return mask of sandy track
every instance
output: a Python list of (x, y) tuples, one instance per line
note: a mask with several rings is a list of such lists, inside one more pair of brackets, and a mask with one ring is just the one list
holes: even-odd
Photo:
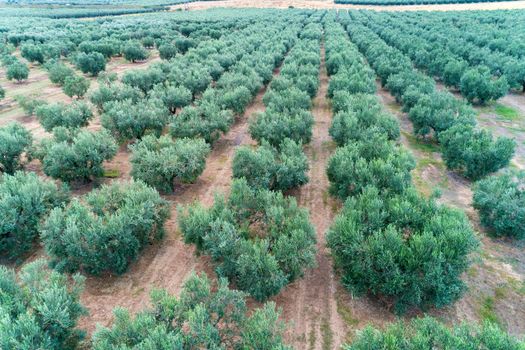
[(287, 8), (291, 6), (297, 8), (320, 9), (366, 9), (382, 11), (420, 11), (424, 10), (429, 11), (488, 10), (505, 9), (525, 9), (525, 1), (522, 0), (514, 1), (483, 3), (457, 4), (416, 5), (394, 6), (351, 5), (334, 4), (332, 0), (221, 0), (219, 1), (207, 1), (195, 2), (184, 5), (178, 5), (169, 7), (173, 11), (178, 9), (199, 10), (218, 7), (251, 8)]
[(328, 82), (324, 59), (324, 46), (321, 51), (320, 88), (313, 102), (312, 112), (315, 120), (312, 141), (304, 150), (310, 160), (309, 182), (295, 193), (301, 206), (308, 208), (311, 220), (317, 232), (317, 267), (306, 272), (305, 276), (289, 286), (274, 299), (282, 309), (284, 318), (290, 325), (287, 336), (287, 341), (298, 349), (334, 349), (339, 347), (344, 339), (346, 332), (345, 325), (337, 311), (336, 298), (338, 283), (333, 271), (332, 262), (325, 244), (325, 234), (331, 223), (334, 215), (333, 207), (337, 207), (328, 196), (328, 181), (325, 170), (327, 161), (334, 147), (328, 132), (330, 126), (331, 116), (330, 106), (326, 97)]
[[(191, 203), (197, 200), (206, 205), (212, 205), (214, 192), (228, 192), (231, 184), (231, 162), (235, 149), (238, 145), (253, 143), (248, 131), (248, 119), (253, 113), (264, 110), (262, 98), (266, 89), (262, 88), (243, 116), (235, 124), (229, 132), (216, 142), (210, 155), (207, 160), (206, 168), (195, 184), (178, 186), (174, 194), (164, 197), (172, 202), (172, 216), (166, 225), (166, 237), (160, 242), (145, 249), (138, 260), (123, 276), (88, 277), (85, 290), (81, 298), (82, 304), (86, 306), (89, 312), (89, 316), (83, 318), (79, 323), (79, 328), (86, 329), (89, 333), (93, 332), (97, 323), (108, 327), (112, 319), (112, 310), (116, 307), (124, 307), (135, 313), (149, 305), (149, 292), (156, 288), (163, 288), (172, 293), (178, 293), (184, 282), (192, 271), (206, 271), (211, 278), (215, 275), (210, 260), (203, 256), (196, 256), (194, 245), (185, 245), (178, 229), (176, 209), (178, 205)], [(123, 151), (122, 158), (126, 157), (127, 152)]]

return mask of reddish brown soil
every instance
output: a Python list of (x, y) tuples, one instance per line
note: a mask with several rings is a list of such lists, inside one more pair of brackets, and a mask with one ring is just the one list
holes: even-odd
[(334, 216), (333, 208), (338, 205), (328, 196), (328, 180), (325, 173), (326, 163), (334, 147), (328, 134), (331, 118), (331, 113), (326, 96), (328, 81), (324, 60), (324, 47), (321, 52), (320, 87), (318, 93), (313, 102), (312, 112), (315, 119), (312, 142), (304, 149), (310, 161), (309, 182), (298, 190), (296, 197), (301, 205), (309, 209), (311, 220), (317, 232), (317, 267), (306, 272), (305, 276), (289, 286), (275, 298), (276, 303), (284, 309), (283, 317), (290, 325), (287, 336), (289, 342), (299, 349), (324, 349), (330, 343), (328, 348), (334, 348), (339, 347), (346, 334), (345, 326), (337, 311), (336, 296), (338, 285), (333, 269), (329, 252), (325, 245), (325, 234)]
[[(463, 298), (453, 305), (442, 310), (431, 310), (431, 314), (452, 322), (477, 321), (492, 317), (504, 328), (512, 334), (522, 336), (525, 332), (525, 264), (524, 243), (509, 240), (493, 239), (480, 224), (478, 215), (472, 206), (472, 183), (453, 172), (447, 170), (439, 153), (426, 151), (417, 146), (418, 140), (412, 137), (412, 126), (406, 114), (401, 112), (393, 97), (378, 85), (378, 94), (389, 111), (398, 116), (403, 133), (401, 142), (412, 151), (419, 165), (413, 172), (414, 181), (419, 190), (428, 195), (434, 188), (440, 188), (442, 195), (439, 201), (463, 210), (469, 218), (481, 241), (481, 246), (478, 252), (472, 255), (472, 266), (463, 277), (468, 289)], [(494, 114), (487, 113), (478, 108), (481, 112), (479, 120), (481, 125), (489, 128), (497, 135), (511, 136)], [(513, 105), (516, 109), (524, 108), (525, 104), (520, 104), (521, 97), (513, 96), (513, 101), (519, 106)], [(514, 161), (518, 167), (523, 166), (522, 157), (516, 157)]]
[[(118, 306), (128, 308), (134, 313), (149, 306), (149, 292), (156, 288), (163, 288), (172, 293), (178, 293), (185, 280), (193, 271), (197, 272), (206, 271), (210, 277), (214, 276), (212, 264), (205, 256), (196, 256), (194, 246), (184, 244), (178, 228), (176, 207), (198, 201), (206, 205), (212, 205), (215, 192), (228, 192), (231, 184), (231, 162), (236, 146), (253, 143), (248, 131), (248, 118), (253, 114), (264, 109), (262, 98), (265, 92), (263, 88), (241, 118), (240, 117), (229, 132), (216, 142), (206, 164), (205, 170), (196, 183), (179, 186), (173, 194), (164, 196), (172, 204), (172, 215), (166, 226), (166, 236), (164, 240), (147, 248), (125, 274), (120, 276), (88, 277), (85, 290), (81, 301), (88, 309), (90, 314), (82, 319), (79, 326), (91, 333), (97, 323), (108, 327), (112, 319), (112, 310)], [(129, 153), (123, 147), (117, 157), (107, 165), (111, 168), (117, 168), (122, 172), (121, 178), (129, 178)]]

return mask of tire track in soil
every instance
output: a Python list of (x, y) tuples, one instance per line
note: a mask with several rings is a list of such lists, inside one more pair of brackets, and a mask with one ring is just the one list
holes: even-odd
[[(89, 310), (89, 316), (82, 318), (79, 323), (79, 328), (84, 329), (90, 334), (95, 330), (96, 324), (108, 327), (113, 318), (112, 310), (116, 307), (124, 307), (135, 313), (149, 306), (149, 292), (156, 288), (163, 288), (172, 293), (179, 293), (183, 283), (192, 271), (198, 272), (205, 271), (211, 279), (216, 277), (209, 257), (196, 255), (194, 245), (185, 245), (178, 229), (176, 206), (191, 203), (198, 200), (205, 205), (212, 205), (215, 192), (228, 192), (231, 184), (231, 163), (236, 147), (243, 144), (256, 144), (249, 135), (248, 126), (249, 116), (264, 109), (263, 97), (267, 87), (262, 87), (241, 118), (237, 119), (231, 130), (215, 143), (206, 163), (205, 171), (194, 184), (179, 185), (173, 194), (162, 196), (171, 202), (171, 217), (166, 224), (166, 237), (160, 242), (145, 248), (138, 260), (131, 265), (129, 270), (121, 276), (109, 275), (96, 277), (92, 276), (87, 277), (85, 290), (81, 297), (81, 302)], [(130, 154), (125, 150), (121, 160), (125, 163)], [(129, 177), (129, 162), (127, 162), (128, 173), (121, 174), (124, 178)]]
[(312, 113), (315, 121), (312, 140), (304, 149), (310, 161), (309, 182), (301, 188), (293, 193), (301, 206), (308, 208), (311, 220), (317, 232), (317, 267), (306, 272), (304, 277), (287, 286), (280, 294), (273, 299), (283, 310), (283, 318), (288, 324), (288, 329), (286, 335), (287, 342), (298, 349), (338, 349), (346, 337), (346, 327), (337, 310), (336, 296), (339, 286), (335, 276), (329, 251), (326, 246), (325, 234), (332, 222), (337, 204), (328, 194), (328, 180), (325, 172), (327, 161), (335, 147), (328, 133), (331, 121), (331, 110), (326, 96), (328, 85), (328, 78), (325, 63), (325, 50), (322, 44), (321, 49), (320, 86), (313, 103)]

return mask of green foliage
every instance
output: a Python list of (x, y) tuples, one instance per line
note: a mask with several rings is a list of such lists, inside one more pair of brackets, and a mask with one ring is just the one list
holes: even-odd
[(25, 64), (19, 61), (15, 61), (7, 66), (6, 75), (7, 79), (10, 80), (16, 80), (19, 82), (28, 78), (29, 72), (29, 67)]
[(164, 108), (162, 101), (158, 99), (142, 99), (135, 103), (130, 99), (119, 101), (112, 101), (104, 103), (104, 112), (101, 116), (101, 120), (102, 126), (111, 132), (117, 140), (122, 141), (130, 140), (143, 137), (145, 134), (150, 133), (160, 136), (163, 129), (168, 122), (168, 110)]
[(65, 182), (80, 181), (89, 181), (95, 178), (102, 176), (104, 172), (102, 165), (104, 161), (111, 159), (115, 156), (117, 149), (116, 143), (109, 133), (105, 130), (94, 132), (86, 130), (68, 130), (62, 127), (58, 127), (53, 130), (53, 137), (42, 141), (35, 153), (36, 157), (40, 159), (42, 163), (44, 173), (47, 175)]
[(142, 46), (140, 42), (134, 41), (130, 41), (124, 45), (122, 52), (126, 60), (133, 62), (146, 60), (148, 58), (149, 54), (147, 50)]
[(58, 189), (56, 185), (52, 182), (43, 180), (33, 173), (17, 172), (13, 175), (4, 174), (0, 179), (0, 215), (2, 218), (0, 225), (0, 251), (10, 258), (17, 258), (28, 251), (32, 246), (38, 234), (37, 228), (42, 219), (47, 216), (50, 210), (64, 202), (67, 193)]
[(134, 319), (126, 309), (116, 309), (114, 325), (110, 329), (99, 327), (93, 337), (93, 350), (124, 349), (154, 349), (161, 350), (184, 349), (219, 349), (228, 348), (237, 349), (284, 350), (291, 349), (283, 344), (284, 323), (279, 320), (280, 311), (276, 310), (274, 303), (265, 304), (262, 308), (258, 308), (248, 317), (244, 293), (228, 289), (228, 282), (224, 279), (220, 279), (217, 286), (212, 286), (206, 275), (193, 275), (184, 283), (179, 299), (164, 290), (156, 290), (151, 293), (153, 308), (139, 312)]
[(15, 99), (23, 110), (27, 117), (28, 116), (33, 116), (35, 112), (38, 107), (46, 104), (46, 101), (36, 98), (36, 96), (32, 95), (27, 96), (21, 95), (17, 95), (16, 94)]
[(457, 210), (437, 204), (433, 199), (427, 199), (418, 194), (416, 190), (411, 188), (400, 194), (384, 197), (376, 187), (366, 187), (360, 195), (347, 199), (343, 211), (335, 220), (327, 236), (328, 245), (332, 252), (335, 264), (341, 271), (344, 285), (355, 294), (370, 293), (377, 296), (389, 298), (394, 304), (396, 311), (403, 312), (414, 306), (425, 308), (432, 306), (443, 307), (459, 299), (465, 287), (459, 276), (470, 266), (468, 256), (478, 244), (468, 220), (464, 214)]
[(482, 224), (491, 229), (494, 235), (499, 236), (506, 236), (521, 239), (525, 237), (525, 192), (524, 188), (525, 178), (525, 172), (520, 171), (518, 172), (509, 172), (499, 175), (491, 176), (478, 182), (474, 187), (473, 206), (479, 213)]
[(46, 267), (46, 260), (37, 260), (24, 266), (18, 274), (4, 266), (0, 266), (0, 283), (2, 290), (2, 298), (0, 304), (0, 349), (35, 349), (66, 350), (75, 349), (84, 335), (82, 331), (76, 329), (78, 319), (87, 313), (80, 303), (80, 295), (83, 289), (84, 279), (81, 275), (74, 275), (70, 283), (68, 277)]
[(105, 70), (106, 64), (106, 59), (101, 53), (97, 52), (92, 52), (87, 54), (82, 52), (76, 56), (75, 61), (77, 67), (84, 73), (88, 73), (93, 76), (97, 76), (100, 72)]
[(49, 77), (52, 83), (57, 84), (61, 86), (64, 85), (66, 78), (75, 74), (73, 69), (69, 67), (65, 64), (59, 61), (56, 61), (45, 65), (48, 71)]
[(378, 134), (372, 134), (370, 139), (366, 141), (348, 143), (347, 145), (338, 148), (329, 160), (327, 168), (327, 175), (330, 182), (330, 192), (343, 200), (350, 196), (360, 194), (366, 186), (371, 185), (375, 186), (383, 192), (400, 193), (411, 186), (411, 180), (410, 171), (415, 168), (415, 161), (412, 155), (406, 150), (395, 145), (387, 140), (385, 136)]
[(371, 133), (386, 134), (389, 140), (395, 140), (399, 138), (400, 134), (399, 125), (395, 117), (382, 111), (381, 105), (374, 95), (360, 94), (351, 95), (336, 93), (336, 97), (339, 111), (334, 115), (329, 132), (334, 141), (340, 146), (353, 141), (365, 141), (369, 139)]
[(369, 326), (358, 333), (354, 341), (349, 345), (342, 346), (344, 350), (360, 350), (381, 349), (388, 350), (429, 349), (457, 349), (460, 345), (462, 349), (471, 350), (480, 349), (503, 350), (520, 350), (524, 348), (525, 344), (502, 330), (495, 324), (486, 322), (480, 325), (465, 323), (451, 327), (431, 317), (425, 317), (420, 319), (416, 318), (409, 323), (405, 323), (401, 321), (389, 326), (386, 330), (379, 330)]
[(185, 138), (174, 140), (168, 135), (165, 135), (158, 138), (152, 135), (148, 135), (138, 142), (130, 146), (132, 153), (130, 161), (132, 165), (131, 175), (136, 179), (142, 180), (147, 184), (156, 188), (161, 191), (170, 192), (174, 191), (175, 180), (179, 180), (184, 183), (193, 183), (203, 171), (206, 163), (206, 158), (210, 151), (209, 145), (202, 139), (191, 139)]
[(285, 90), (277, 91), (271, 89), (264, 95), (263, 100), (264, 103), (267, 108), (275, 112), (282, 113), (292, 113), (298, 110), (309, 110), (311, 107), (311, 100), (309, 94), (293, 86)]
[(307, 211), (299, 207), (293, 197), (284, 197), (281, 192), (251, 189), (245, 179), (233, 180), (230, 197), (227, 201), (221, 196), (217, 197), (213, 206), (209, 210), (198, 204), (179, 209), (179, 225), (186, 242), (196, 244), (197, 248), (209, 255), (218, 264), (217, 269), (219, 276), (227, 277), (240, 289), (247, 292), (257, 300), (262, 301), (278, 293), (286, 285), (302, 275), (305, 269), (315, 265), (315, 231), (309, 220)]
[(265, 189), (285, 191), (302, 185), (308, 182), (308, 178), (307, 173), (309, 168), (307, 156), (303, 153), (301, 145), (289, 139), (284, 139), (277, 149), (273, 147), (263, 140), (261, 146), (255, 149), (249, 146), (244, 146), (237, 149), (233, 160), (232, 169), (234, 178), (245, 178), (250, 187), (260, 189)]
[(81, 42), (78, 46), (78, 51), (87, 54), (95, 52), (102, 54), (105, 58), (109, 59), (111, 56), (115, 56), (121, 52), (121, 42), (117, 40), (108, 39), (104, 37), (100, 40), (94, 41), (85, 41)]
[(89, 122), (93, 117), (93, 113), (89, 107), (85, 102), (74, 101), (73, 103), (67, 105), (61, 102), (49, 104), (45, 104), (36, 108), (36, 115), (40, 123), (45, 130), (49, 132), (54, 128), (60, 126), (67, 128), (77, 128), (87, 126)]
[(1, 85), (0, 87), (0, 100), (4, 99), (5, 98), (5, 94), (6, 94), (5, 90)]
[(228, 131), (233, 122), (233, 113), (229, 110), (223, 110), (218, 105), (211, 103), (205, 103), (195, 106), (189, 106), (183, 109), (179, 114), (174, 116), (171, 120), (170, 127), (170, 132), (173, 137), (182, 138), (186, 137), (193, 138), (199, 137), (204, 139), (206, 142), (211, 144), (217, 140), (221, 134)]
[(136, 103), (143, 98), (143, 93), (138, 89), (125, 84), (113, 83), (107, 84), (101, 84), (98, 89), (92, 92), (89, 97), (91, 102), (96, 106), (98, 111), (102, 113), (105, 109), (104, 106), (106, 102), (115, 101), (119, 101), (130, 100), (134, 103)]
[(421, 97), (409, 113), (409, 117), (414, 126), (414, 132), (419, 135), (428, 135), (434, 132), (439, 137), (440, 133), (455, 125), (475, 125), (475, 119), (476, 113), (473, 108), (464, 102), (456, 98), (451, 94), (447, 92), (436, 92)]
[(489, 68), (484, 66), (480, 66), (466, 70), (461, 78), (460, 85), (460, 89), (463, 96), (470, 102), (478, 101), (481, 105), (490, 100), (496, 100), (505, 95), (509, 89), (509, 85), (505, 76), (503, 76), (497, 79), (493, 79)]
[(62, 86), (64, 92), (67, 96), (72, 97), (83, 98), (85, 94), (86, 94), (88, 90), (90, 85), (90, 81), (85, 78), (81, 76), (76, 75), (72, 75), (65, 78), (63, 88)]
[(29, 151), (33, 141), (31, 133), (19, 123), (14, 122), (0, 128), (0, 172), (5, 173), (12, 174), (13, 172), (21, 167), (21, 158), (23, 153)]
[(468, 64), (465, 60), (457, 60), (453, 59), (455, 60), (451, 60), (445, 65), (443, 73), (443, 81), (446, 86), (450, 86), (459, 87), (461, 83), (461, 79), (466, 70), (467, 70)]
[(479, 179), (508, 165), (514, 154), (516, 144), (514, 140), (506, 137), (499, 137), (495, 140), (490, 132), (486, 130), (478, 130), (469, 125), (463, 125), (459, 124), (447, 130), (439, 135), (439, 140), (442, 145), (443, 153), (443, 157), (448, 168), (456, 170), (463, 174), (466, 177), (473, 180)]
[(373, 80), (374, 72), (367, 66), (363, 66), (359, 68), (354, 67), (350, 68), (346, 68), (346, 66), (340, 66), (336, 74), (331, 76), (328, 89), (328, 97), (332, 98), (334, 96), (334, 92), (339, 91), (345, 91), (351, 94), (356, 94), (360, 93), (365, 94), (374, 94), (376, 91), (375, 81)]
[(192, 92), (193, 97), (205, 91), (208, 86), (209, 86), (213, 79), (208, 70), (204, 65), (193, 65), (189, 67), (184, 66), (180, 67), (176, 66), (172, 68), (171, 72), (168, 78), (175, 85), (180, 86), (184, 86)]
[(255, 118), (251, 119), (249, 127), (250, 133), (253, 139), (257, 140), (260, 144), (265, 139), (271, 146), (278, 147), (284, 138), (288, 138), (299, 144), (305, 144), (310, 142), (312, 135), (312, 127), (314, 123), (313, 116), (309, 111), (303, 110), (299, 110), (294, 113), (282, 113), (267, 109), (265, 112), (261, 113)]
[(44, 53), (41, 45), (37, 45), (30, 43), (26, 43), (28, 44), (23, 44), (21, 47), (21, 56), (28, 60), (30, 62), (36, 62), (41, 64), (44, 63), (45, 58), (44, 57)]
[(175, 44), (169, 43), (165, 43), (161, 45), (160, 45), (158, 49), (159, 53), (161, 59), (165, 60), (169, 60), (173, 58), (177, 55), (178, 51), (177, 47)]
[(192, 101), (192, 94), (190, 90), (183, 86), (175, 86), (171, 85), (165, 86), (161, 84), (157, 84), (150, 95), (152, 97), (158, 98), (162, 101), (164, 105), (172, 114), (176, 113), (177, 109), (185, 107), (189, 105)]
[(145, 246), (161, 238), (164, 233), (164, 224), (170, 214), (168, 202), (161, 198), (157, 191), (138, 181), (126, 183), (114, 183), (110, 185), (104, 185), (100, 188), (89, 193), (82, 200), (74, 199), (69, 206), (52, 210), (41, 229), (41, 237), (47, 252), (51, 256), (53, 265), (57, 270), (70, 271), (83, 270), (92, 274), (98, 274), (104, 271), (111, 271), (119, 274), (125, 272), (131, 262), (137, 259), (140, 252)]
[(149, 92), (155, 85), (161, 83), (165, 80), (165, 75), (160, 69), (154, 68), (144, 70), (129, 70), (125, 72), (122, 78), (122, 83), (139, 89), (145, 94)]

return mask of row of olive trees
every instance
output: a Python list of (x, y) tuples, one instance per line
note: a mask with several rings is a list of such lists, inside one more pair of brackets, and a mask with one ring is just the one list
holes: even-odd
[(302, 149), (302, 145), (310, 141), (312, 132), (313, 118), (309, 111), (312, 103), (311, 99), (316, 95), (319, 83), (320, 52), (319, 47), (322, 34), (322, 29), (319, 23), (308, 23), (303, 29), (293, 48), (289, 51), (279, 71), (280, 75), (273, 79), (271, 85), (262, 98), (266, 108), (265, 112), (257, 114), (250, 124), (251, 136), (259, 142), (260, 146), (255, 149), (250, 146), (241, 147), (236, 152), (232, 167), (234, 178), (245, 178), (251, 187), (284, 191), (305, 184), (308, 180), (307, 172), (309, 167), (307, 158)]
[(48, 268), (45, 260), (38, 260), (24, 266), (18, 273), (3, 266), (0, 267), (0, 280), (2, 287), (2, 297), (0, 301), (0, 348), (5, 349), (41, 349), (58, 350), (90, 347), (97, 350), (125, 348), (168, 350), (190, 348), (219, 348), (224, 347), (254, 349), (291, 349), (283, 343), (285, 324), (279, 318), (280, 312), (272, 302), (249, 312), (245, 301), (246, 293), (229, 289), (227, 281), (221, 278), (215, 287), (205, 275), (193, 275), (184, 283), (179, 298), (163, 290), (151, 291), (151, 307), (132, 317), (127, 310), (120, 308), (114, 310), (115, 322), (110, 328), (98, 327), (91, 340), (85, 339), (85, 332), (77, 327), (79, 318), (88, 314), (80, 302), (80, 296), (83, 290), (84, 277), (75, 273), (72, 278)]
[(462, 101), (457, 99), (450, 93), (437, 91), (433, 80), (414, 70), (411, 60), (398, 50), (388, 45), (371, 30), (361, 25), (352, 22), (347, 28), (352, 39), (362, 51), (380, 78), (382, 83), (396, 98), (403, 106), (403, 110), (409, 114), (409, 118), (413, 121), (415, 132), (419, 135), (433, 137), (440, 143), (444, 159), (448, 168), (458, 171), (470, 179), (479, 179), (508, 165), (514, 153), (515, 143), (512, 139), (501, 137), (495, 139), (489, 131), (477, 128), (475, 121), (475, 113), (471, 106)]
[[(525, 86), (525, 65), (521, 59), (524, 52), (517, 34), (520, 29), (516, 28), (513, 23), (521, 20), (522, 14), (518, 13), (503, 13), (476, 15), (469, 13), (435, 13), (425, 16), (421, 13), (415, 14), (402, 14), (396, 22), (396, 30), (401, 29), (403, 37), (409, 37), (408, 41), (411, 49), (409, 53), (414, 62), (426, 66), (447, 85), (458, 87), (466, 97), (477, 98), (481, 101), (505, 92), (505, 80), (511, 88), (524, 90)], [(407, 42), (405, 38), (401, 39), (397, 32), (397, 40)], [(470, 84), (477, 81), (478, 85)]]
[[(283, 33), (280, 27), (267, 28), (265, 32), (258, 32), (249, 27), (245, 31), (247, 38), (236, 41), (238, 56), (229, 55), (230, 46), (224, 46), (219, 42), (214, 46), (199, 47), (191, 49), (177, 61), (157, 66), (142, 72), (137, 71), (126, 74), (123, 78), (123, 84), (134, 89), (138, 89), (146, 98), (128, 99), (103, 103), (102, 125), (114, 131), (118, 139), (143, 138), (130, 148), (132, 152), (132, 176), (165, 191), (173, 190), (175, 182), (194, 182), (204, 169), (205, 161), (212, 143), (218, 139), (221, 133), (228, 131), (232, 124), (236, 115), (241, 115), (263, 84), (268, 81), (275, 66), (280, 62), (290, 40), (290, 30), (297, 30), (292, 27)], [(159, 137), (168, 122), (169, 135)], [(233, 36), (222, 38), (233, 43)], [(255, 40), (259, 45), (252, 45)], [(143, 137), (147, 133), (154, 134)], [(116, 97), (120, 99), (118, 91)]]
[[(245, 147), (239, 149), (234, 160), (234, 175), (240, 179), (234, 179), (229, 197), (217, 196), (214, 205), (208, 209), (197, 203), (179, 209), (179, 225), (186, 242), (195, 244), (198, 250), (210, 256), (216, 264), (216, 272), (222, 277), (226, 277), (239, 289), (245, 291), (257, 300), (263, 301), (279, 293), (281, 289), (303, 275), (306, 269), (315, 265), (316, 236), (307, 211), (299, 207), (295, 199), (269, 189), (283, 190), (306, 181), (305, 173), (307, 168), (306, 158), (302, 150), (301, 143), (289, 138), (283, 138), (277, 147), (263, 139), (260, 146), (256, 149)], [(306, 77), (313, 75), (310, 61), (314, 60), (316, 82), (319, 68), (319, 41), (321, 34), (321, 29), (318, 24), (310, 25), (318, 21), (320, 17), (308, 18), (309, 24), (305, 25), (296, 44), (288, 55), (281, 69), (287, 79), (293, 79), (291, 74), (297, 74), (297, 82), (302, 74)], [(287, 102), (282, 101), (281, 96), (286, 96), (286, 90), (274, 90), (274, 80), (264, 99), (267, 108), (286, 108)], [(307, 55), (301, 42), (310, 43), (313, 39), (316, 44), (315, 55)], [(298, 107), (290, 104), (291, 108), (300, 108), (306, 111), (310, 108), (310, 95), (306, 94), (306, 102)], [(297, 68), (311, 73), (295, 73)], [(272, 68), (269, 72), (267, 80), (271, 79)], [(304, 92), (292, 85), (291, 89)], [(311, 93), (315, 96), (316, 86)], [(302, 25), (295, 28), (297, 32)]]
[(460, 277), (469, 265), (469, 254), (478, 244), (468, 220), (464, 214), (456, 210), (436, 203), (434, 198), (427, 199), (418, 194), (412, 185), (410, 171), (416, 166), (413, 156), (395, 143), (400, 133), (397, 121), (391, 116), (384, 113), (378, 99), (369, 93), (374, 91), (374, 77), (356, 46), (349, 41), (346, 33), (339, 23), (328, 22), (326, 43), (327, 55), (327, 66), (331, 75), (330, 79), (334, 117), (330, 133), (339, 146), (329, 160), (327, 170), (331, 193), (345, 200), (344, 208), (336, 218), (327, 235), (327, 241), (333, 255), (335, 266), (341, 271), (343, 284), (355, 295), (370, 294), (391, 302), (398, 313), (413, 307), (427, 308), (432, 306), (441, 307), (451, 304), (460, 297), (465, 287)]
[[(483, 104), (488, 101), (495, 100), (506, 95), (510, 87), (507, 77), (504, 73), (505, 68), (492, 69), (487, 66), (492, 64), (490, 59), (484, 61), (483, 56), (490, 57), (485, 51), (470, 52), (462, 56), (457, 53), (456, 45), (464, 44), (465, 38), (455, 36), (449, 30), (451, 26), (444, 26), (437, 20), (429, 20), (432, 24), (432, 31), (420, 28), (421, 21), (410, 23), (401, 16), (394, 18), (388, 15), (380, 14), (372, 14), (364, 18), (358, 13), (352, 13), (352, 18), (357, 19), (370, 28), (389, 44), (397, 48), (410, 57), (416, 66), (427, 71), (429, 75), (439, 77), (446, 85), (457, 88), (468, 101)], [(436, 39), (436, 32), (446, 33), (446, 40)]]
[[(449, 305), (460, 297), (466, 287), (459, 277), (469, 266), (469, 255), (478, 244), (468, 220), (462, 212), (436, 203), (435, 198), (423, 198), (411, 184), (409, 172), (413, 165), (413, 158), (400, 148), (395, 151), (390, 143), (399, 136), (399, 126), (394, 127), (395, 120), (390, 119), (382, 113), (377, 99), (360, 91), (348, 92), (350, 84), (341, 84), (341, 90), (334, 88), (332, 104), (335, 113), (330, 133), (339, 146), (329, 163), (327, 171), (331, 182), (333, 193), (346, 200), (342, 211), (336, 218), (327, 235), (328, 245), (332, 252), (335, 265), (342, 273), (343, 284), (355, 295), (369, 293), (393, 303), (397, 312), (403, 312), (414, 306), (424, 309)], [(377, 348), (396, 348), (402, 345), (409, 348), (436, 348), (456, 347), (460, 343), (469, 348), (520, 349), (524, 344), (502, 331), (497, 325), (487, 323), (480, 327), (474, 324), (462, 324), (452, 330), (440, 322), (431, 318), (425, 318), (408, 324), (401, 322), (392, 325), (385, 330), (379, 330), (369, 327), (357, 333), (352, 343), (343, 347), (349, 350)], [(334, 80), (341, 65), (354, 73), (366, 70), (364, 59), (347, 40), (340, 25), (332, 24), (327, 32), (327, 62), (334, 62), (331, 81), (340, 86), (341, 76)], [(510, 207), (517, 208), (520, 200), (519, 179), (508, 177), (500, 180), (488, 179), (479, 185), (481, 190), (475, 203), (493, 214), (498, 210), (488, 203), (493, 192)], [(366, 79), (361, 78), (354, 82), (366, 87)], [(514, 192), (504, 190), (512, 180)], [(333, 169), (341, 170), (338, 177), (333, 177)], [(497, 221), (501, 228), (509, 228), (501, 221)], [(392, 154), (398, 154), (398, 159), (393, 161)], [(368, 78), (368, 84), (373, 85), (373, 78)]]

